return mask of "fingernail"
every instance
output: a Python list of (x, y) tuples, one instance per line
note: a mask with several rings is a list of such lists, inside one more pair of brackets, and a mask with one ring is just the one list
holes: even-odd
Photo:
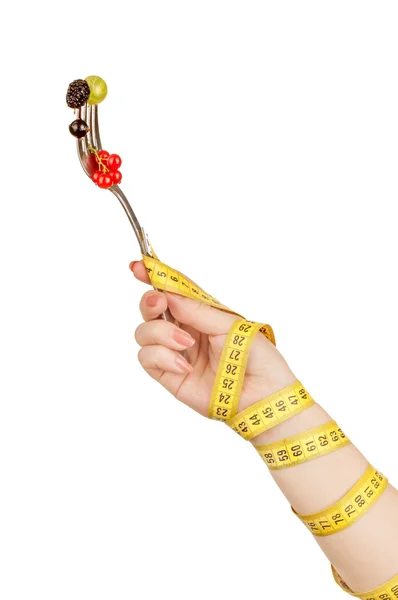
[(186, 347), (190, 347), (194, 345), (195, 344), (195, 340), (194, 339), (190, 334), (183, 330), (178, 328), (174, 330), (173, 335), (174, 340), (179, 344)]
[(152, 295), (147, 297), (146, 302), (147, 306), (152, 308), (156, 306), (158, 301), (158, 296), (156, 295)]
[(134, 265), (138, 262), (140, 261), (133, 261), (129, 264), (129, 268), (132, 272), (133, 271)]
[(193, 368), (180, 354), (179, 356), (177, 356), (175, 361), (177, 366), (180, 370), (180, 371), (184, 373), (187, 372), (192, 372)]

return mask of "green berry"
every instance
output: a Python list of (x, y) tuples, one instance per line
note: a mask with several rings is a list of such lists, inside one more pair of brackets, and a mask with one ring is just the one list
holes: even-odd
[(86, 82), (88, 83), (90, 90), (90, 95), (87, 102), (90, 104), (98, 104), (104, 100), (107, 94), (107, 86), (105, 82), (101, 77), (92, 75), (86, 78)]

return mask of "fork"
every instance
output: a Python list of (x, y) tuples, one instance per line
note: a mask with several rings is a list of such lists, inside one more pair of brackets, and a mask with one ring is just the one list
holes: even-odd
[[(77, 140), (77, 150), (80, 163), (87, 176), (91, 178), (92, 174), (98, 167), (94, 153), (90, 152), (89, 147), (92, 147), (99, 152), (102, 148), (99, 128), (98, 111), (98, 104), (85, 104), (77, 110), (77, 118), (81, 119), (87, 123), (89, 129), (86, 135), (82, 138)], [(131, 224), (139, 245), (142, 254), (153, 258), (153, 253), (147, 235), (138, 220), (127, 198), (121, 189), (119, 185), (112, 185), (109, 189), (120, 202)], [(168, 308), (167, 311), (161, 315), (162, 318), (177, 324), (173, 318)]]

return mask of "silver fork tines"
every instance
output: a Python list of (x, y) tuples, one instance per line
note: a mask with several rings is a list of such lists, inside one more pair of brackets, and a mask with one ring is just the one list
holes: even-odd
[[(87, 176), (91, 177), (96, 167), (95, 155), (89, 150), (89, 146), (98, 151), (102, 149), (99, 127), (98, 112), (98, 105), (91, 105), (87, 104), (78, 109), (78, 117), (84, 120), (89, 125), (89, 130), (86, 136), (77, 141), (77, 150), (80, 163)], [(141, 226), (127, 198), (118, 185), (113, 185), (108, 189), (114, 194), (121, 204), (132, 226), (142, 253), (152, 257), (151, 249), (147, 242)]]
[[(97, 164), (94, 153), (88, 149), (91, 147), (98, 151), (102, 149), (99, 127), (98, 112), (98, 105), (93, 105), (87, 104), (78, 109), (77, 118), (83, 119), (87, 123), (89, 130), (86, 136), (77, 141), (77, 151), (80, 163), (87, 176), (91, 178), (92, 174), (97, 168)], [(150, 244), (147, 237), (136, 216), (126, 196), (118, 185), (112, 185), (109, 189), (119, 201), (123, 208), (131, 224), (139, 245), (142, 254), (149, 256), (153, 256)], [(173, 320), (168, 310), (166, 314), (162, 314), (162, 319)]]

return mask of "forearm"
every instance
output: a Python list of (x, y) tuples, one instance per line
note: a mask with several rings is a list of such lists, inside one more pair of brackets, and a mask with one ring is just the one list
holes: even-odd
[[(398, 574), (398, 492), (390, 485), (386, 490), (373, 506), (357, 521), (342, 531), (326, 537), (315, 537), (318, 543), (334, 567), (350, 587), (357, 592), (373, 590)], [(307, 515), (315, 513), (331, 506), (345, 496), (365, 472), (369, 464), (366, 459), (354, 445), (350, 444), (327, 455), (300, 465), (277, 471), (271, 471), (272, 476), (292, 506), (298, 514)], [(300, 414), (264, 433), (253, 440), (255, 446), (272, 443), (305, 432), (330, 421), (331, 418), (319, 405), (315, 404)]]

